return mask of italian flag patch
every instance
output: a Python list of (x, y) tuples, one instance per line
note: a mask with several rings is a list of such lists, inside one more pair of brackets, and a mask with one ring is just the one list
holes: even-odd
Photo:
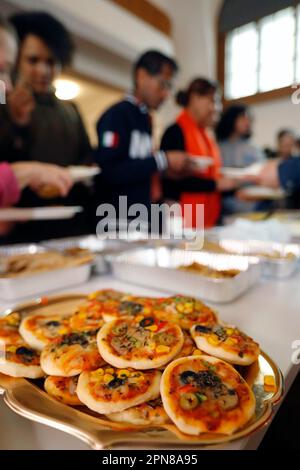
[(118, 134), (111, 131), (107, 131), (103, 133), (102, 140), (102, 146), (108, 148), (115, 148), (117, 147), (119, 142), (119, 138)]

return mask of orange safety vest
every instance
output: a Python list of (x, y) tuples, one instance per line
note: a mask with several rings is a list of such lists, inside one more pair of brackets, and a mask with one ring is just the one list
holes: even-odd
[[(185, 109), (178, 117), (176, 121), (183, 133), (185, 144), (185, 151), (192, 156), (209, 156), (213, 158), (213, 164), (204, 171), (196, 171), (194, 175), (200, 178), (207, 178), (216, 180), (219, 176), (219, 172), (221, 165), (221, 158), (218, 146), (212, 137), (205, 128), (200, 128)], [(213, 227), (217, 222), (221, 211), (221, 197), (218, 191), (205, 193), (191, 193), (185, 192), (180, 195), (180, 202), (182, 206), (185, 226), (190, 227), (197, 228), (196, 208), (196, 204), (204, 204), (204, 227), (207, 228)], [(184, 204), (192, 204), (192, 209), (191, 214), (188, 212), (184, 213)]]

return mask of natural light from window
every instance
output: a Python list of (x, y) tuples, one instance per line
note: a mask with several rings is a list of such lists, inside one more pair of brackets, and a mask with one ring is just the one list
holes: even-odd
[[(235, 99), (292, 85), (296, 80), (300, 80), (300, 8), (289, 7), (272, 15), (268, 16), (257, 22), (250, 23), (231, 32), (226, 36), (225, 59), (225, 95), (227, 99)], [(296, 39), (296, 30), (298, 31)]]

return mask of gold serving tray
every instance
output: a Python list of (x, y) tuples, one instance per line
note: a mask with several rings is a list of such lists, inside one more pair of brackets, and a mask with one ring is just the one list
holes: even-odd
[[(266, 425), (271, 418), (275, 406), (283, 396), (283, 379), (281, 371), (267, 354), (262, 351), (257, 362), (248, 367), (240, 367), (239, 370), (255, 394), (257, 404), (254, 417), (242, 428), (230, 436), (217, 434), (203, 434), (199, 436), (190, 436), (182, 433), (172, 424), (163, 425), (153, 428), (146, 426), (136, 426), (108, 421), (105, 417), (93, 412), (84, 406), (73, 407), (60, 403), (48, 395), (43, 389), (43, 380), (32, 380), (20, 378), (13, 378), (0, 374), (0, 391), (6, 404), (16, 413), (33, 421), (50, 426), (73, 435), (85, 442), (93, 449), (111, 449), (117, 446), (132, 448), (133, 443), (139, 447), (144, 444), (146, 448), (182, 447), (189, 446), (196, 448), (209, 445), (224, 444), (234, 440), (244, 438)], [(14, 310), (24, 315), (35, 313), (71, 313), (81, 303), (86, 299), (86, 295), (74, 295), (68, 295), (45, 298), (40, 298), (32, 302), (17, 306)], [(276, 390), (267, 392), (264, 387), (264, 375), (272, 376), (275, 380)], [(6, 310), (3, 314), (8, 314), (11, 310)]]

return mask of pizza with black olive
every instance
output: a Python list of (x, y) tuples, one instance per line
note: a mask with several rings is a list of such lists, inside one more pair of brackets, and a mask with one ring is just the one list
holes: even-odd
[(255, 396), (245, 381), (232, 366), (217, 358), (203, 355), (177, 359), (167, 366), (163, 374), (161, 382), (161, 395), (164, 407), (168, 415), (181, 432), (192, 435), (198, 435), (202, 433), (214, 433), (230, 435), (243, 426), (251, 419), (255, 411)]
[(217, 315), (215, 311), (199, 300), (191, 297), (177, 295), (172, 297), (157, 299), (153, 307), (153, 314), (163, 320), (168, 320), (176, 323), (183, 329), (189, 330), (194, 324), (201, 324), (205, 325), (217, 322)]
[(71, 406), (75, 406), (82, 405), (76, 393), (76, 391), (78, 380), (78, 376), (70, 377), (48, 376), (44, 383), (44, 387), (47, 393), (54, 398), (59, 401), (63, 403)]
[(44, 374), (40, 366), (40, 353), (30, 347), (30, 346), (23, 342), (24, 343), (9, 343), (3, 344), (0, 350), (0, 372), (13, 377), (21, 377), (35, 379), (43, 376)]
[(57, 337), (71, 332), (69, 324), (70, 316), (54, 315), (45, 315), (37, 314), (35, 315), (31, 315), (24, 318), (21, 323), (19, 331), (24, 340), (32, 347), (36, 349), (41, 350), (51, 341)]
[(159, 392), (161, 373), (155, 370), (140, 371), (129, 369), (116, 369), (109, 366), (96, 370), (80, 374), (77, 387), (77, 394), (80, 400), (89, 408), (99, 413), (108, 415), (111, 413), (119, 412), (138, 405), (147, 401), (155, 399), (159, 396)]
[(259, 345), (251, 338), (235, 327), (225, 326), (216, 324), (211, 326), (195, 325), (191, 328), (191, 334), (198, 348), (206, 353), (224, 360), (233, 364), (242, 365), (249, 365), (256, 361), (258, 358), (260, 351)]
[(97, 330), (91, 330), (84, 332), (73, 332), (55, 339), (44, 348), (41, 354), (41, 366), (45, 373), (49, 375), (67, 377), (78, 375), (85, 370), (92, 370), (96, 369), (104, 364), (104, 362), (98, 351), (96, 339)]
[(161, 398), (160, 396), (159, 398), (152, 400), (146, 402), (123, 411), (106, 415), (111, 421), (122, 423), (128, 423), (136, 425), (156, 426), (168, 423), (170, 423), (170, 419), (164, 409)]
[(100, 329), (97, 338), (98, 347), (101, 355), (106, 362), (116, 367), (122, 368), (131, 367), (135, 369), (143, 369), (158, 368), (169, 362), (178, 354), (183, 345), (183, 334), (179, 326), (173, 323), (159, 320), (153, 316), (145, 317), (141, 316), (137, 316), (133, 319), (126, 318), (107, 323)]

